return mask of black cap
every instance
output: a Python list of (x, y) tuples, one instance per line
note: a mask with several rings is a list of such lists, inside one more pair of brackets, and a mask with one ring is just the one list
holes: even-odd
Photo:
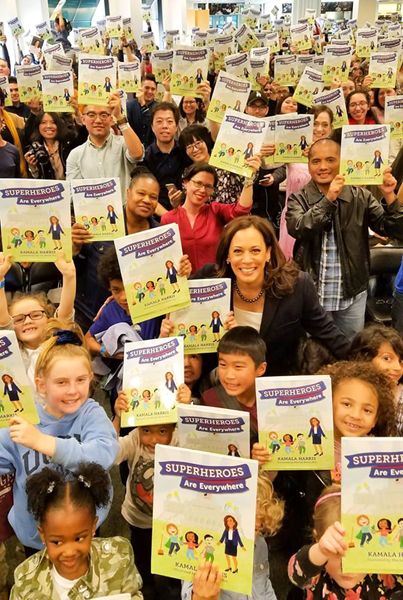
[(247, 102), (247, 106), (248, 106), (259, 100), (268, 106), (269, 105), (269, 101), (267, 97), (265, 95), (258, 91), (252, 91), (250, 94)]

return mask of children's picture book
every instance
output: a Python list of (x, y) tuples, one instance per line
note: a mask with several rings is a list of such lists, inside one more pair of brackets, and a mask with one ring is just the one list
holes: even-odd
[(332, 83), (333, 79), (336, 78), (343, 82), (348, 80), (352, 54), (352, 50), (350, 46), (346, 45), (341, 46), (335, 45), (325, 46), (323, 74), (323, 79), (325, 83)]
[(372, 78), (371, 88), (394, 88), (396, 84), (396, 80), (398, 68), (398, 52), (373, 52), (371, 54), (369, 66), (369, 74)]
[(274, 76), (276, 83), (277, 83), (283, 86), (295, 86), (298, 82), (297, 59), (296, 55), (282, 55), (280, 56), (275, 56), (274, 69)]
[(157, 49), (156, 46), (154, 38), (154, 33), (151, 31), (140, 34), (140, 38), (141, 42), (141, 46), (144, 52), (148, 53), (152, 53), (153, 52)]
[(316, 70), (321, 72), (323, 75), (324, 63), (324, 56), (320, 55), (321, 56), (315, 55), (314, 54), (312, 63), (310, 66)]
[(225, 57), (231, 55), (235, 52), (235, 47), (234, 36), (231, 34), (224, 34), (215, 36), (213, 49), (214, 51), (214, 58), (215, 70), (218, 71), (224, 68), (225, 64)]
[(115, 245), (130, 312), (133, 322), (138, 323), (191, 305), (187, 278), (178, 275), (180, 260), (183, 254), (178, 225), (173, 223), (123, 237), (115, 240)]
[(306, 23), (299, 23), (290, 27), (291, 42), (297, 52), (311, 49), (312, 45), (311, 34), (309, 25), (306, 21)]
[(281, 48), (280, 47), (279, 35), (278, 31), (274, 31), (272, 32), (268, 32), (266, 35), (266, 44), (268, 48), (269, 46), (270, 52), (271, 53), (275, 53), (279, 52)]
[(197, 48), (201, 48), (206, 47), (207, 43), (207, 32), (198, 30), (193, 32), (192, 36), (193, 40), (193, 46)]
[(311, 107), (313, 103), (313, 99), (314, 95), (322, 91), (323, 88), (322, 73), (308, 66), (307, 65), (298, 83), (293, 95), (294, 100), (308, 107)]
[(263, 467), (269, 470), (301, 470), (334, 469), (334, 444), (332, 406), (332, 392), (330, 376), (324, 375), (300, 376), (270, 377), (256, 377), (256, 400), (259, 436), (259, 443), (263, 444), (270, 453), (270, 459)]
[(175, 30), (167, 30), (165, 33), (165, 48), (168, 49), (173, 49), (176, 45), (180, 44), (181, 37), (179, 28)]
[(250, 458), (250, 416), (248, 412), (229, 409), (206, 406), (178, 404), (178, 439), (180, 447), (202, 451), (206, 449), (210, 452), (231, 456)]
[(125, 235), (125, 227), (122, 203), (121, 188), (119, 178), (97, 178), (99, 179), (70, 180), (72, 197), (76, 222), (84, 226), (92, 234), (92, 241), (109, 241), (121, 237)]
[(214, 43), (215, 39), (219, 33), (219, 32), (218, 28), (214, 27), (212, 28), (208, 28), (206, 31), (207, 35), (206, 44), (207, 47), (212, 48), (214, 47)]
[(68, 57), (63, 53), (56, 52), (51, 55), (47, 69), (49, 71), (72, 71), (72, 59)]
[(385, 97), (385, 123), (390, 124), (390, 134), (392, 139), (403, 139), (403, 94), (398, 96)]
[(234, 54), (224, 58), (225, 66), (225, 70), (230, 74), (245, 80), (252, 84), (252, 74), (250, 62), (250, 58), (249, 53), (245, 52)]
[(79, 63), (78, 102), (83, 104), (102, 105), (106, 105), (111, 92), (116, 91), (116, 69), (117, 61), (116, 57), (110, 56), (102, 56), (79, 54)]
[(175, 325), (174, 334), (183, 337), (186, 354), (216, 352), (217, 345), (224, 333), (224, 322), (230, 310), (231, 284), (231, 279), (194, 279), (188, 281), (191, 303), (190, 307), (173, 312), (170, 317)]
[(260, 22), (260, 31), (265, 32), (271, 32), (272, 30), (271, 15), (269, 14), (263, 14), (265, 15), (261, 15), (259, 20)]
[(34, 425), (40, 421), (37, 412), (34, 399), (34, 392), (27, 377), (25, 368), (20, 351), (19, 344), (14, 331), (10, 330), (2, 330), (0, 333), (0, 374), (1, 382), (0, 407), (0, 428), (9, 427), (9, 422), (11, 418), (17, 415), (22, 417)]
[(227, 109), (216, 140), (209, 162), (213, 166), (218, 167), (245, 177), (251, 177), (253, 172), (251, 168), (245, 164), (245, 159), (251, 158), (255, 154), (259, 153), (265, 137), (267, 126), (266, 120), (254, 117), (229, 109)]
[(11, 97), (10, 88), (8, 80), (8, 77), (4, 76), (0, 76), (0, 90), (2, 91), (4, 100), (4, 105), (5, 107), (12, 106), (12, 102)]
[(44, 43), (44, 40), (38, 36), (34, 35), (31, 40), (29, 48), (30, 53), (36, 56), (36, 57), (39, 61), (40, 54)]
[(277, 115), (276, 119), (275, 140), (276, 150), (274, 156), (274, 162), (283, 163), (307, 163), (308, 159), (304, 152), (312, 142), (313, 132), (313, 115), (301, 115), (293, 113), (285, 115)]
[(46, 62), (48, 62), (53, 54), (57, 53), (61, 54), (65, 56), (65, 51), (64, 53), (63, 45), (59, 42), (57, 42), (57, 43), (49, 45), (46, 46), (43, 51), (44, 59), (45, 57)]
[(123, 18), (122, 19), (122, 25), (123, 35), (126, 39), (126, 41), (134, 41), (133, 26), (131, 17), (125, 17)]
[(300, 78), (302, 75), (306, 67), (312, 67), (314, 58), (315, 55), (309, 54), (305, 55), (297, 55), (297, 67), (298, 77)]
[(235, 111), (242, 113), (244, 112), (251, 88), (251, 84), (243, 79), (224, 71), (219, 71), (211, 100), (207, 112), (207, 118), (218, 123), (222, 123), (227, 108), (231, 108)]
[[(251, 56), (250, 60), (252, 76), (252, 89), (259, 91), (261, 90), (261, 84), (260, 82), (262, 77), (267, 78), (269, 69), (269, 65), (266, 58), (252, 58)], [(263, 49), (266, 50), (266, 48)]]
[(18, 17), (16, 17), (8, 21), (8, 24), (11, 30), (11, 32), (12, 36), (17, 38), (21, 36), (24, 32), (25, 31)]
[(173, 57), (173, 50), (160, 50), (154, 52), (151, 59), (153, 67), (153, 73), (157, 81), (162, 83), (166, 78), (170, 76), (172, 71)]
[(313, 105), (324, 105), (329, 107), (333, 113), (333, 129), (337, 129), (349, 123), (344, 96), (342, 88), (333, 89), (321, 92), (313, 96)]
[(43, 94), (42, 97), (44, 111), (70, 113), (74, 112), (74, 109), (70, 102), (70, 101), (74, 94), (73, 75), (72, 71), (44, 71), (42, 75)]
[(258, 26), (259, 19), (260, 15), (260, 8), (253, 9), (255, 8), (248, 8), (241, 11), (241, 22), (253, 30)]
[(403, 470), (402, 466), (403, 450), (403, 437), (343, 437), (342, 442), (342, 474), (341, 521), (347, 535), (348, 550), (342, 561), (343, 572), (351, 573), (402, 574), (403, 522), (402, 508), (403, 486)]
[(377, 48), (378, 52), (395, 52), (400, 53), (402, 44), (400, 38), (378, 38), (378, 44)]
[(250, 27), (249, 28), (246, 24), (242, 24), (236, 31), (234, 35), (234, 39), (237, 44), (241, 50), (245, 52), (249, 52), (253, 48), (260, 47), (260, 44)]
[(195, 96), (197, 86), (204, 81), (207, 77), (209, 54), (208, 48), (196, 48), (184, 47), (177, 47), (174, 51), (171, 82), (171, 93), (182, 96)]
[(347, 125), (342, 127), (342, 133), (340, 167), (340, 174), (344, 176), (346, 185), (381, 185), (383, 180), (383, 171), (388, 165), (390, 125), (371, 125), (370, 128), (365, 125)]
[(98, 54), (103, 55), (105, 54), (105, 50), (101, 35), (97, 27), (90, 27), (92, 28), (85, 29), (81, 31), (81, 47), (83, 51), (89, 54)]
[(362, 28), (356, 30), (356, 43), (355, 54), (360, 58), (369, 58), (372, 52), (373, 52), (377, 49), (378, 31), (374, 28)]
[(256, 492), (258, 463), (252, 460), (162, 445), (156, 445), (155, 457), (151, 573), (192, 581), (200, 561), (209, 561), (219, 566), (223, 576), (221, 588), (246, 595), (251, 595), (252, 584), (255, 525)]
[(70, 202), (70, 191), (69, 182), (53, 180), (34, 180), (26, 181), (19, 179), (0, 179), (1, 225), (1, 233), (3, 244), (3, 250), (12, 255), (15, 261), (24, 262), (54, 262), (58, 251), (63, 250), (67, 260), (71, 260), (72, 252)]
[(21, 102), (26, 103), (32, 100), (42, 98), (42, 67), (39, 65), (23, 65), (14, 67), (15, 68)]
[(107, 35), (111, 38), (120, 38), (122, 34), (123, 30), (122, 18), (119, 14), (115, 16), (106, 16), (106, 23), (105, 23)]
[(177, 422), (177, 406), (176, 397), (178, 388), (184, 381), (183, 339), (176, 337), (132, 342), (127, 342), (124, 347), (123, 378), (123, 389), (126, 393), (129, 401), (129, 411), (121, 413), (121, 426), (126, 427)]
[(118, 87), (126, 92), (130, 92), (135, 93), (140, 89), (141, 83), (141, 67), (139, 59), (134, 59), (133, 62), (121, 63), (123, 62), (118, 62)]
[(38, 36), (44, 41), (48, 41), (53, 39), (53, 37), (50, 30), (49, 25), (46, 21), (44, 21), (37, 25), (36, 26), (36, 31)]

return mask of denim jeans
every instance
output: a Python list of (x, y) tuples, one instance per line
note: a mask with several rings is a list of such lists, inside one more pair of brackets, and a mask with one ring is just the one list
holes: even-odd
[(365, 320), (365, 314), (367, 295), (367, 291), (364, 291), (357, 295), (352, 305), (343, 310), (333, 311), (330, 312), (335, 323), (344, 334), (351, 340), (352, 340), (355, 335), (364, 328)]

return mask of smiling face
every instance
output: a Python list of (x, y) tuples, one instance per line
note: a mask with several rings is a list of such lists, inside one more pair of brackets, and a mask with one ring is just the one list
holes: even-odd
[(270, 258), (270, 248), (266, 247), (263, 235), (254, 227), (252, 226), (247, 228), (240, 230), (234, 235), (231, 241), (228, 254), (228, 259), (235, 277), (239, 283), (253, 285), (263, 285), (265, 272), (265, 267)]
[(330, 184), (338, 173), (339, 172), (340, 158), (340, 147), (334, 142), (325, 140), (312, 146), (309, 157), (308, 168), (312, 179), (316, 184), (325, 186)]
[(283, 102), (281, 106), (280, 113), (282, 114), (286, 114), (290, 113), (297, 112), (298, 106), (296, 101), (290, 96), (289, 95)]
[(184, 382), (190, 387), (197, 382), (201, 375), (202, 371), (202, 356), (198, 354), (186, 354), (184, 357)]
[(255, 392), (255, 379), (263, 374), (266, 367), (266, 363), (262, 363), (257, 368), (252, 358), (248, 355), (243, 353), (235, 354), (224, 353), (220, 352), (218, 363), (218, 378), (226, 393), (230, 396), (236, 396), (240, 402), (254, 396)]
[[(45, 311), (40, 318), (33, 320), (28, 316), (26, 316), (24, 321), (21, 323), (15, 323), (14, 328), (17, 338), (23, 345), (33, 349), (38, 347), (44, 339), (48, 319)], [(30, 313), (36, 311), (44, 311), (44, 307), (37, 299), (28, 297), (20, 300), (12, 304), (9, 309), (10, 316), (15, 317), (18, 315), (27, 315)]]
[(368, 101), (364, 93), (357, 92), (350, 97), (350, 100), (348, 110), (350, 117), (359, 124), (364, 124), (367, 113), (369, 109)]
[(377, 369), (383, 373), (395, 384), (397, 384), (403, 375), (403, 360), (395, 351), (389, 342), (383, 342), (379, 347), (377, 355), (371, 362), (375, 367)]
[(57, 135), (57, 126), (55, 122), (50, 114), (45, 113), (42, 118), (39, 127), (39, 132), (42, 137), (45, 141), (51, 141), (56, 139)]
[(327, 560), (325, 567), (327, 572), (330, 576), (341, 588), (346, 590), (354, 588), (357, 584), (361, 582), (365, 576), (365, 574), (355, 574), (342, 573), (342, 567), (341, 558), (337, 557), (332, 557)]
[(379, 405), (378, 396), (375, 388), (366, 382), (359, 379), (350, 379), (346, 380), (342, 380), (333, 391), (333, 413), (336, 438), (347, 437), (359, 437), (368, 435), (372, 430), (376, 424)]
[(182, 109), (186, 116), (192, 116), (196, 113), (197, 107), (197, 102), (195, 98), (191, 97), (185, 97), (183, 98)]
[(169, 110), (157, 110), (154, 114), (153, 121), (151, 126), (154, 133), (158, 142), (168, 144), (172, 142), (175, 136), (177, 130), (177, 126), (175, 120), (174, 115), (172, 111), (168, 109)]
[(148, 219), (153, 215), (157, 206), (158, 202), (160, 188), (158, 183), (155, 179), (148, 177), (139, 177), (127, 191), (126, 198), (126, 211), (128, 214), (141, 219)]
[(314, 119), (313, 132), (313, 140), (314, 142), (320, 139), (324, 138), (329, 137), (332, 132), (332, 126), (329, 114), (325, 111), (318, 114)]
[(383, 109), (385, 105), (385, 98), (388, 97), (392, 96), (396, 96), (396, 90), (392, 88), (381, 88), (379, 91), (378, 100), (379, 104)]
[(199, 140), (193, 139), (194, 141), (186, 146), (186, 153), (192, 162), (197, 163), (204, 163), (209, 161), (210, 156), (209, 151), (207, 145), (204, 140), (198, 139)]
[(205, 171), (200, 171), (191, 178), (183, 183), (186, 190), (186, 199), (184, 205), (184, 209), (189, 208), (193, 210), (201, 208), (210, 198), (214, 190), (214, 186), (215, 182), (213, 174)]

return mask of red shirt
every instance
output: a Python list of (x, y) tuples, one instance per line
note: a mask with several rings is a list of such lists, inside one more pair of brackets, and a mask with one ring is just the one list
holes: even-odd
[(164, 214), (161, 218), (161, 224), (177, 223), (179, 227), (183, 251), (183, 253), (188, 255), (192, 265), (192, 272), (196, 271), (206, 264), (216, 262), (216, 251), (221, 233), (225, 224), (238, 216), (249, 214), (250, 207), (244, 208), (237, 202), (234, 204), (223, 204), (216, 202), (212, 202), (201, 207), (192, 228), (186, 211), (183, 207), (179, 207)]
[[(377, 123), (373, 117), (368, 115), (370, 115), (370, 113), (367, 113), (364, 124), (377, 124)], [(358, 124), (353, 118), (349, 117), (349, 124), (355, 125), (359, 125)]]

